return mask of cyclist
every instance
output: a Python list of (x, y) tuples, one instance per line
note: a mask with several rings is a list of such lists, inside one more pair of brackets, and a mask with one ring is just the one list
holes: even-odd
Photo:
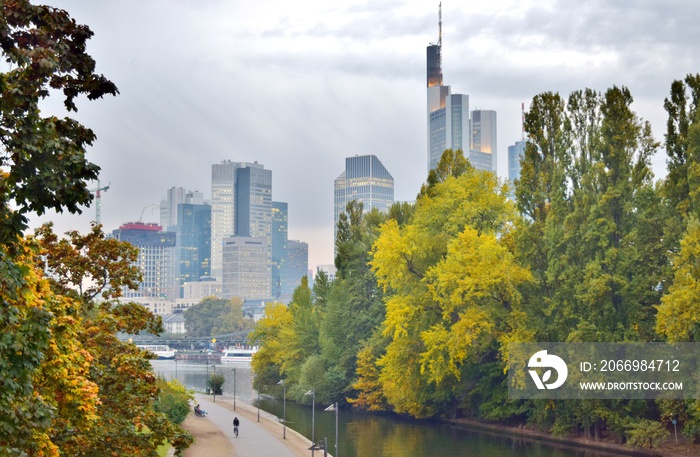
[(236, 416), (233, 421), (234, 433), (237, 439), (239, 432), (238, 426), (239, 428), (240, 422), (239, 420)]

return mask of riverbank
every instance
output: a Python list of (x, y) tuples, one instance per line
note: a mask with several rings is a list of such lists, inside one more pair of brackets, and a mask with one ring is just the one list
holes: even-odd
[(516, 436), (522, 436), (527, 438), (581, 448), (599, 449), (633, 457), (700, 457), (700, 445), (686, 444), (674, 444), (668, 440), (661, 448), (649, 450), (640, 448), (634, 448), (619, 444), (574, 437), (560, 437), (544, 432), (529, 429), (465, 419), (454, 419), (447, 422), (457, 425), (461, 425), (470, 428), (510, 434)]

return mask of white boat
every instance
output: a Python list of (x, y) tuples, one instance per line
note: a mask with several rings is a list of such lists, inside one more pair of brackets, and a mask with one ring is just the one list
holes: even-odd
[(138, 348), (152, 353), (156, 355), (159, 360), (168, 360), (175, 359), (175, 351), (166, 345), (137, 345)]
[(230, 348), (223, 351), (221, 358), (221, 362), (251, 362), (252, 358), (256, 351), (255, 349), (250, 349)]

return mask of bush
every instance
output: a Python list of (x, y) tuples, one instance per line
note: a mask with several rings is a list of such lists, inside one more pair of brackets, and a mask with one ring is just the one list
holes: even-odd
[(661, 444), (669, 435), (669, 433), (665, 426), (659, 422), (645, 419), (634, 423), (628, 428), (627, 433), (628, 445), (649, 448), (655, 447), (658, 448)]
[(223, 395), (222, 387), (225, 381), (224, 375), (219, 374), (210, 375), (208, 382), (208, 386), (214, 395)]
[(178, 425), (182, 423), (190, 412), (190, 403), (193, 399), (193, 395), (180, 383), (176, 380), (167, 381), (162, 377), (158, 377), (157, 384), (160, 392), (158, 398), (154, 404), (155, 411), (165, 414), (171, 422)]

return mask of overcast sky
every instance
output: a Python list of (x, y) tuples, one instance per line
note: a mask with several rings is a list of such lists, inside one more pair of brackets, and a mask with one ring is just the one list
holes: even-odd
[[(159, 222), (158, 204), (171, 186), (200, 191), (209, 198), (211, 165), (225, 159), (261, 163), (273, 173), (273, 200), (289, 203), (289, 236), (309, 243), (309, 267), (333, 262), (333, 180), (343, 171), (345, 156), (376, 154), (394, 178), (396, 200), (413, 200), (427, 175), (425, 59), (426, 46), (438, 38), (438, 1), (284, 0), (121, 0), (115, 1), (53, 0), (46, 3), (65, 9), (80, 23), (87, 24), (95, 34), (87, 49), (97, 62), (97, 70), (117, 84), (121, 95), (92, 102), (80, 100), (77, 118), (96, 132), (97, 140), (88, 157), (102, 168), (101, 181), (111, 187), (102, 197), (102, 223), (108, 232), (129, 221)], [(521, 105), (546, 90), (568, 95), (571, 91), (587, 88), (603, 91), (616, 84), (630, 87), (637, 115), (651, 122), (658, 140), (663, 140), (665, 125), (663, 103), (672, 81), (700, 71), (700, 8), (694, 0), (508, 1), (443, 1), (443, 75), (452, 92), (470, 95), (470, 108), (497, 110), (499, 176), (507, 175), (507, 148), (521, 137)], [(96, 213), (91, 207), (79, 215), (51, 215), (33, 221), (55, 220), (57, 231), (87, 230)], [(665, 175), (665, 154), (661, 150), (653, 162), (657, 177)]]

